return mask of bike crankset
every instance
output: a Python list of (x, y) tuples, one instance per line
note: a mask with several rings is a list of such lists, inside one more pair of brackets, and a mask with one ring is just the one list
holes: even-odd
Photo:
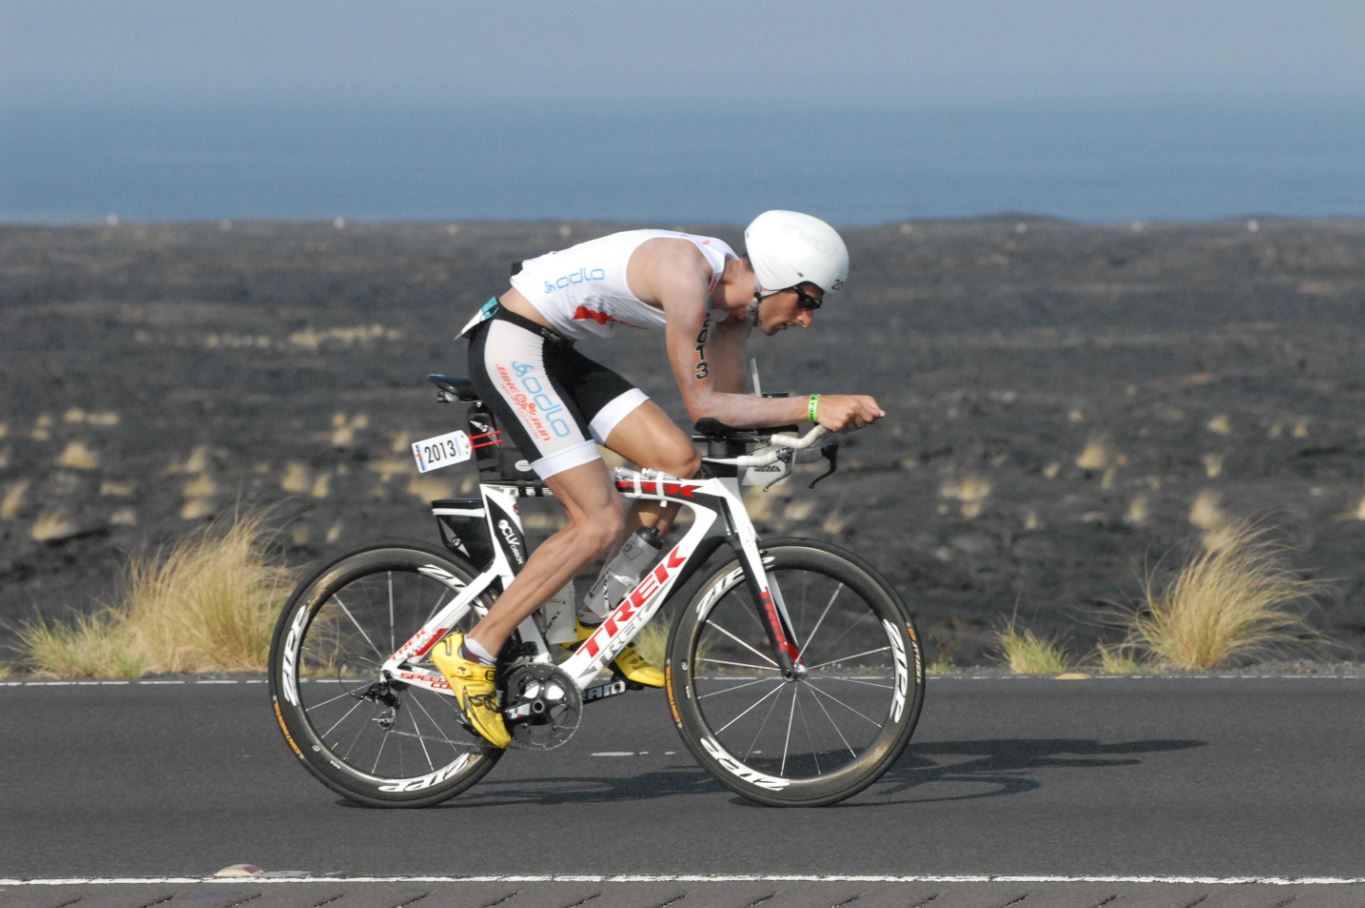
[(507, 674), (504, 693), (504, 715), (514, 746), (545, 750), (557, 748), (567, 742), (577, 730), (581, 718), (582, 698), (579, 690), (568, 675), (556, 666), (544, 663), (533, 663), (514, 668)]

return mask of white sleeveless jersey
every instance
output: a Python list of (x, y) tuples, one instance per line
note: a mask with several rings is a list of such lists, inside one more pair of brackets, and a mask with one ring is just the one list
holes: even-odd
[(629, 288), (626, 273), (631, 254), (645, 241), (655, 238), (679, 238), (692, 242), (705, 256), (712, 270), (711, 289), (720, 281), (727, 260), (737, 258), (732, 247), (718, 239), (664, 230), (634, 230), (612, 234), (524, 261), (520, 272), (512, 277), (511, 283), (546, 319), (555, 331), (571, 339), (582, 339), (591, 334), (606, 337), (612, 336), (618, 328), (639, 329), (662, 327), (666, 321), (664, 311), (640, 300)]

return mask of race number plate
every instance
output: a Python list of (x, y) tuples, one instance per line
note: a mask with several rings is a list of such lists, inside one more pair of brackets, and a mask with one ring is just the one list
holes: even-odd
[(470, 458), (472, 451), (471, 444), (466, 433), (458, 430), (453, 432), (412, 443), (412, 450), (419, 472), (424, 473), (466, 461)]

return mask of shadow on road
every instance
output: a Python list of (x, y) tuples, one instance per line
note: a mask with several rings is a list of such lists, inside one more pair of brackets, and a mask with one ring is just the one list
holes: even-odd
[[(1052, 739), (1000, 739), (912, 744), (896, 764), (867, 792), (845, 803), (850, 807), (967, 800), (1023, 793), (1043, 786), (1038, 774), (1045, 770), (1112, 769), (1142, 765), (1141, 756), (1206, 746), (1205, 740), (1162, 739), (1105, 744), (1094, 740), (1056, 738)], [(548, 776), (543, 779), (496, 779), (496, 772), (463, 795), (437, 806), (443, 808), (573, 804), (647, 800), (719, 792), (721, 784), (698, 766), (689, 765), (647, 771), (627, 776)], [(896, 797), (934, 783), (941, 783), (948, 792), (965, 787), (971, 790), (959, 793), (919, 792), (920, 796)], [(736, 796), (736, 805), (759, 806)], [(358, 806), (341, 800), (339, 805)]]
[[(1037, 789), (1043, 784), (1033, 773), (1049, 769), (1105, 769), (1141, 765), (1140, 755), (1188, 749), (1208, 745), (1203, 740), (1164, 739), (1103, 744), (1093, 739), (1001, 739), (913, 744), (875, 786), (878, 804), (964, 800), (1015, 794)], [(890, 801), (884, 796), (901, 794), (930, 783), (956, 783), (969, 785), (976, 789), (970, 792)], [(962, 760), (950, 759), (959, 756), (969, 757)]]

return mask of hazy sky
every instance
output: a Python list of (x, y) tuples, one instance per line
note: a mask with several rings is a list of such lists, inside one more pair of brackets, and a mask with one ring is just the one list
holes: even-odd
[(1313, 96), (1365, 98), (1365, 1), (1345, 0), (942, 0), (938, 2), (830, 2), (585, 0), (573, 3), (343, 0), (106, 0), (0, 0), (0, 105), (190, 103), (454, 103), (639, 100), (708, 105), (779, 104), (937, 106), (1085, 101), (1202, 100)]

